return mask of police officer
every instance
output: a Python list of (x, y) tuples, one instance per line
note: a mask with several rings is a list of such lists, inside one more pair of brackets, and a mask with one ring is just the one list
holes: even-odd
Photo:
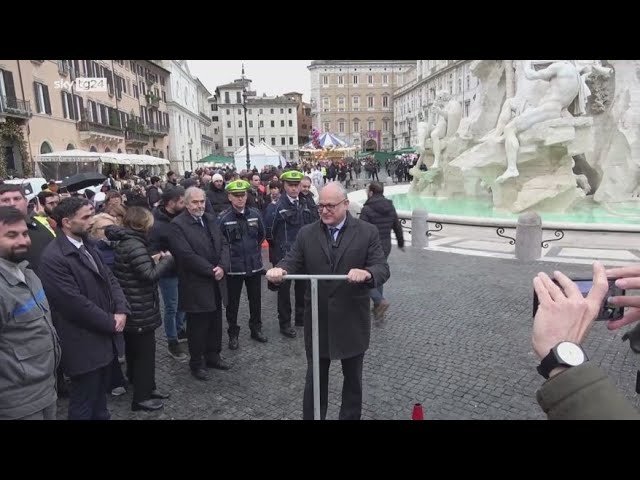
[(230, 270), (227, 274), (228, 304), (226, 311), (230, 349), (234, 350), (239, 347), (238, 336), (240, 328), (237, 323), (237, 317), (243, 282), (246, 286), (250, 313), (249, 325), (251, 333), (251, 338), (260, 342), (267, 342), (267, 337), (262, 333), (261, 310), (261, 281), (263, 269), (261, 247), (266, 235), (263, 219), (258, 209), (246, 207), (248, 192), (251, 188), (250, 184), (243, 180), (235, 180), (225, 187), (231, 207), (221, 213), (218, 222), (223, 235), (227, 238), (230, 248)]
[[(317, 209), (312, 206), (300, 192), (300, 183), (305, 176), (300, 172), (293, 169), (284, 173), (279, 177), (284, 187), (284, 193), (277, 202), (268, 207), (265, 216), (265, 221), (267, 228), (267, 239), (273, 243), (274, 247), (273, 264), (277, 264), (287, 253), (292, 247), (298, 233), (302, 226), (312, 223), (319, 219)], [(291, 281), (285, 281), (277, 288), (278, 302), (278, 316), (281, 334), (290, 338), (296, 337), (296, 331), (291, 325), (292, 312), (290, 294)], [(295, 281), (294, 287), (295, 293), (295, 325), (301, 327), (304, 323), (304, 295), (309, 281)]]

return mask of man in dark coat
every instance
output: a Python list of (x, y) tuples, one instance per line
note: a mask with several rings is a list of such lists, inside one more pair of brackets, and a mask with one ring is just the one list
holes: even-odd
[(38, 273), (52, 309), (53, 319), (61, 341), (63, 371), (71, 378), (71, 389), (68, 418), (72, 420), (81, 419), (108, 420), (110, 416), (107, 406), (107, 394), (110, 384), (111, 363), (117, 355), (117, 342), (120, 337), (115, 332), (122, 332), (130, 311), (122, 289), (108, 267), (103, 264), (100, 254), (87, 238), (92, 212), (88, 200), (78, 197), (63, 199), (52, 212), (59, 229), (56, 238), (44, 249)]
[[(281, 283), (285, 274), (312, 274), (316, 275), (339, 274), (348, 275), (348, 283), (332, 281), (320, 282), (318, 286), (319, 354), (321, 418), (326, 418), (328, 395), (328, 373), (331, 360), (341, 360), (344, 379), (342, 393), (342, 401), (339, 418), (346, 420), (360, 419), (362, 403), (362, 371), (364, 355), (369, 346), (371, 329), (369, 302), (369, 290), (383, 284), (390, 276), (377, 229), (372, 225), (361, 221), (348, 214), (348, 200), (343, 185), (333, 181), (322, 189), (318, 204), (321, 220), (302, 227), (296, 238), (293, 248), (277, 266), (267, 272), (267, 280), (276, 283)], [(303, 419), (313, 419), (313, 377), (311, 335), (311, 298), (308, 290), (305, 296), (304, 322), (305, 344), (308, 366), (303, 404)]]
[(171, 233), (169, 237), (170, 250), (176, 261), (179, 280), (179, 295), (178, 308), (186, 313), (188, 345), (190, 356), (190, 367), (193, 376), (199, 380), (209, 380), (205, 367), (227, 370), (231, 367), (220, 357), (222, 334), (222, 300), (226, 293), (221, 290), (221, 281), (230, 267), (229, 245), (221, 232), (214, 215), (205, 213), (205, 192), (197, 187), (189, 187), (185, 193), (185, 210), (170, 223)]
[[(395, 208), (392, 202), (383, 196), (384, 188), (382, 183), (375, 181), (368, 186), (368, 200), (364, 203), (359, 219), (377, 226), (384, 253), (387, 259), (391, 250), (391, 230), (394, 231), (397, 241), (398, 246), (402, 251), (404, 248), (404, 240), (402, 227)], [(383, 296), (383, 286), (381, 285), (377, 288), (371, 289), (370, 296), (374, 304), (373, 312), (374, 316), (374, 320), (377, 325), (381, 325), (384, 320), (384, 316), (390, 304)]]

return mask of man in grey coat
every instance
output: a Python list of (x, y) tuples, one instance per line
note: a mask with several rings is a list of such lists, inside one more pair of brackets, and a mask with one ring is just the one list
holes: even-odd
[(56, 370), (61, 354), (58, 338), (52, 322), (49, 305), (40, 281), (25, 259), (31, 244), (28, 228), (23, 213), (14, 207), (2, 207), (0, 209), (0, 363), (0, 419), (52, 420), (56, 418)]
[[(293, 247), (278, 264), (267, 272), (267, 280), (278, 285), (286, 274), (348, 275), (348, 282), (327, 281), (319, 282), (318, 289), (319, 326), (320, 388), (321, 418), (326, 418), (328, 395), (328, 374), (331, 360), (341, 360), (344, 379), (342, 393), (342, 402), (339, 416), (340, 420), (357, 420), (361, 418), (362, 398), (362, 372), (364, 355), (369, 347), (371, 328), (369, 304), (369, 289), (378, 287), (388, 280), (390, 273), (376, 227), (353, 217), (348, 213), (349, 201), (343, 186), (336, 181), (321, 189), (318, 206), (320, 220), (305, 226), (299, 231)], [(305, 347), (308, 365), (303, 402), (303, 420), (313, 420), (313, 374), (311, 336), (311, 302), (309, 288), (305, 295), (304, 326)]]

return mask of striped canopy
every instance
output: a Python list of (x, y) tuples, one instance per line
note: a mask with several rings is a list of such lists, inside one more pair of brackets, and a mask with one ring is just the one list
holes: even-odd
[[(322, 149), (328, 149), (339, 148), (347, 146), (347, 143), (342, 140), (336, 136), (328, 132), (324, 132), (318, 139), (319, 142)], [(312, 141), (303, 146), (302, 149), (307, 150), (316, 150)]]

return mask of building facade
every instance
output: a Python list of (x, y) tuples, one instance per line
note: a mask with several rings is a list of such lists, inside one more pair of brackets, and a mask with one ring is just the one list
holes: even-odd
[(223, 155), (233, 157), (235, 151), (245, 145), (247, 134), (249, 142), (255, 145), (262, 141), (269, 145), (279, 152), (286, 160), (297, 161), (299, 152), (297, 100), (283, 96), (270, 97), (265, 95), (259, 98), (251, 88), (251, 80), (243, 77), (231, 83), (219, 86), (215, 90), (223, 140)]
[[(23, 161), (31, 162), (40, 154), (63, 150), (79, 149), (88, 151), (144, 154), (165, 158), (168, 143), (169, 117), (167, 110), (167, 96), (170, 73), (156, 61), (144, 60), (0, 60), (0, 146), (8, 175), (23, 176)], [(46, 172), (56, 178), (63, 178), (76, 171)], [(80, 83), (77, 78), (105, 79)]]
[(470, 67), (472, 60), (418, 60), (416, 67), (402, 77), (403, 82), (394, 93), (393, 98), (394, 120), (394, 149), (417, 145), (417, 123), (421, 117), (431, 125), (435, 125), (437, 118), (432, 109), (438, 92), (443, 90), (449, 93), (453, 99), (459, 101), (462, 107), (463, 118), (468, 117), (480, 81), (472, 73)]
[(200, 114), (198, 104), (198, 82), (191, 74), (186, 60), (163, 60), (164, 67), (171, 73), (171, 81), (167, 105), (170, 119), (170, 133), (171, 141), (169, 151), (169, 158), (172, 170), (182, 175), (185, 171), (194, 171), (197, 167), (197, 161), (203, 157), (200, 128)]
[(406, 72), (416, 67), (416, 60), (380, 60), (376, 61), (356, 60), (314, 60), (308, 68), (311, 75), (311, 113), (313, 126), (320, 130), (333, 133), (349, 144), (362, 151), (385, 151), (393, 149), (394, 122), (392, 104), (393, 93), (398, 84), (402, 83)]
[(201, 145), (200, 152), (201, 156), (198, 159), (205, 157), (213, 153), (214, 140), (213, 135), (213, 127), (212, 120), (209, 114), (209, 98), (211, 94), (198, 78), (195, 77), (198, 95), (198, 108), (200, 123), (200, 131)]
[(211, 128), (213, 140), (212, 154), (220, 155), (224, 155), (222, 131), (219, 112), (217, 95), (213, 94), (208, 98), (210, 118), (212, 122)]
[(303, 146), (311, 140), (312, 130), (311, 104), (303, 102), (303, 94), (298, 92), (283, 93), (283, 97), (294, 99), (297, 103), (298, 140), (298, 145)]

